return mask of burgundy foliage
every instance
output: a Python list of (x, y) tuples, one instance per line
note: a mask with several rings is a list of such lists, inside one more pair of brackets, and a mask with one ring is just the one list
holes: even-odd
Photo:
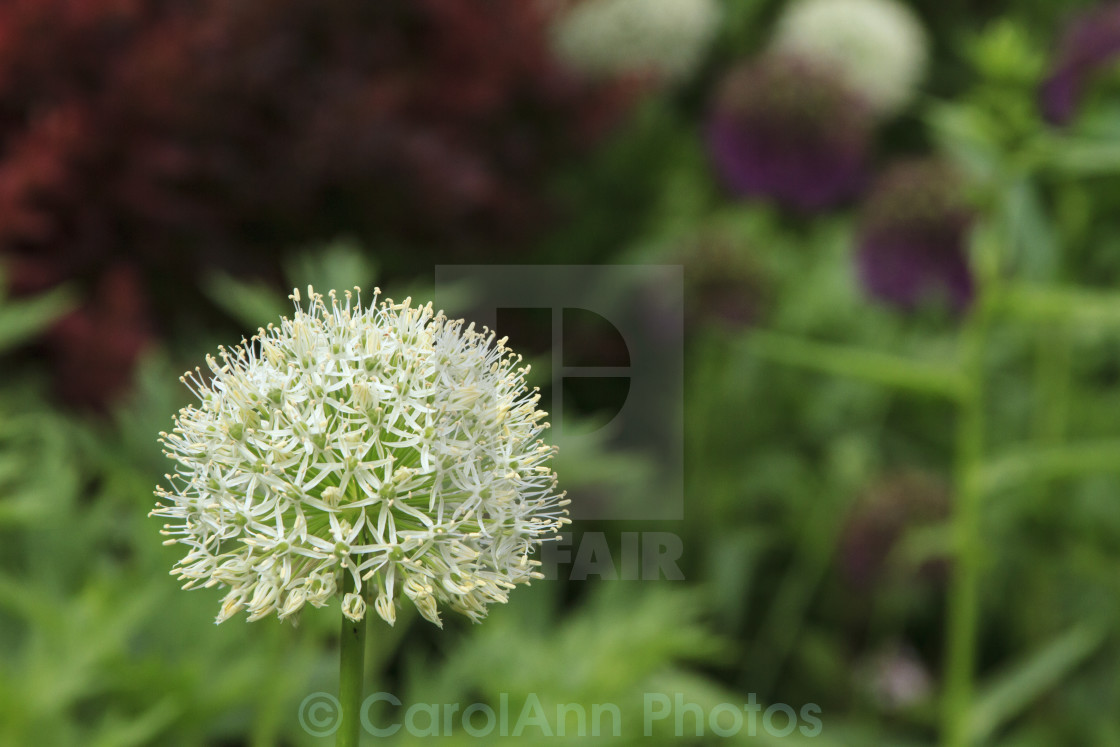
[[(403, 271), (427, 269), (437, 250), (459, 258), (476, 248), (508, 245), (531, 234), (547, 216), (541, 179), (595, 136), (622, 102), (617, 90), (591, 89), (562, 70), (548, 54), (544, 17), (526, 0), (243, 0), (10, 0), (0, 5), (0, 259), (12, 264), (16, 289), (32, 291), (66, 279), (80, 279), (98, 305), (96, 288), (113, 283), (110, 267), (132, 266), (134, 294), (147, 295), (159, 319), (181, 312), (203, 267), (269, 275), (284, 250), (350, 233), (382, 252), (393, 246), (398, 254), (381, 257), (383, 265)], [(101, 328), (87, 325), (51, 341), (72, 346), (82, 330), (96, 336)], [(124, 311), (93, 311), (92, 321)]]

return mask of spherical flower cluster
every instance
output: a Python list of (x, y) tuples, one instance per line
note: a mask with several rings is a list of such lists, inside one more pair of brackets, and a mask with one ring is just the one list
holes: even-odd
[(1062, 36), (1052, 68), (1040, 91), (1042, 112), (1047, 120), (1056, 125), (1068, 124), (1075, 116), (1084, 88), (1093, 75), (1120, 56), (1120, 3), (1111, 3), (1091, 10), (1074, 19)]
[(876, 112), (883, 115), (893, 114), (905, 106), (912, 97), (925, 72), (928, 55), (927, 37), (921, 22), (910, 9), (894, 0), (799, 0), (789, 6), (776, 27), (774, 45), (778, 51), (798, 55), (830, 67), (839, 72)]
[(874, 123), (869, 111), (845, 83), (828, 70), (801, 59), (770, 54), (734, 67), (721, 84), (707, 128), (708, 147), (717, 170), (729, 189), (737, 195), (766, 197), (800, 210), (817, 210), (840, 202), (856, 194), (865, 182)]
[(585, 0), (560, 17), (554, 31), (555, 46), (558, 56), (573, 68), (591, 75), (614, 75), (632, 73), (650, 73), (669, 81), (685, 79), (696, 70), (716, 30), (721, 10), (716, 0)]
[(967, 235), (972, 213), (963, 194), (965, 184), (959, 172), (946, 162), (935, 158), (901, 161), (888, 169), (878, 178), (862, 210), (859, 231), (858, 265), (863, 286), (871, 296), (903, 308), (914, 308), (932, 295), (943, 295), (959, 312), (970, 304), (974, 294), (973, 281), (967, 255)]
[(491, 602), (505, 602), (510, 588), (541, 576), (531, 552), (567, 522), (564, 497), (548, 464), (554, 451), (539, 439), (546, 425), (536, 390), (526, 387), (524, 367), (499, 338), (423, 307), (386, 300), (365, 306), (348, 291), (341, 302), (332, 291), (329, 302), (310, 288), (306, 309), (295, 291), (295, 315), (207, 361), (212, 377), (194, 371), (183, 378), (201, 401), (178, 412), (172, 432), (161, 434), (167, 455), (178, 463), (152, 514), (170, 519), (163, 533), (190, 549), (172, 570), (188, 587), (228, 587), (217, 622), (245, 609), (251, 621), (275, 612), (281, 620), (296, 615), (306, 603), (320, 607), (342, 593), (342, 612), (352, 620), (363, 620), (369, 601), (379, 616), (393, 625), (402, 593), (430, 621), (440, 626), (440, 604), (479, 622)]
[(748, 247), (728, 236), (712, 233), (698, 236), (680, 249), (672, 259), (685, 268), (685, 322), (691, 327), (706, 326), (734, 330), (757, 323), (767, 309), (770, 292), (768, 278)]

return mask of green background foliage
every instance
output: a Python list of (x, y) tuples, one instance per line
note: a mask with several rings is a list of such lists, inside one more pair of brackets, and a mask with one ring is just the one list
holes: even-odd
[[(681, 522), (576, 522), (574, 533), (603, 532), (615, 544), (622, 532), (671, 531), (682, 537), (684, 581), (546, 580), (517, 591), (479, 627), (453, 618), (442, 632), (405, 613), (394, 628), (371, 622), (366, 690), (392, 692), (404, 703), (522, 703), (533, 694), (550, 714), (557, 703), (617, 703), (626, 725), (621, 737), (546, 737), (532, 728), (516, 741), (534, 743), (672, 744), (680, 741), (664, 721), (646, 738), (640, 728), (645, 693), (677, 694), (709, 711), (718, 703), (818, 703), (823, 729), (819, 737), (703, 736), (692, 743), (859, 745), (1120, 745), (1120, 212), (1120, 85), (1109, 71), (1096, 79), (1077, 120), (1064, 130), (1045, 125), (1035, 105), (1057, 29), (1073, 4), (916, 3), (933, 37), (933, 63), (919, 102), (879, 134), (878, 159), (940, 152), (969, 173), (978, 211), (970, 256), (984, 287), (977, 306), (963, 318), (931, 305), (906, 314), (865, 298), (853, 270), (857, 210), (850, 206), (810, 217), (727, 196), (714, 178), (699, 133), (717, 72), (761, 45), (780, 2), (726, 0), (722, 26), (700, 74), (687, 85), (644, 94), (603, 144), (550, 175), (547, 188), (564, 216), (520, 248), (516, 263), (683, 263), (690, 316), (685, 339), (685, 511)], [(0, 303), (0, 745), (321, 745), (299, 725), (299, 706), (308, 694), (337, 688), (337, 607), (307, 610), (298, 628), (271, 620), (214, 624), (219, 590), (182, 592), (167, 573), (181, 551), (161, 545), (151, 491), (168, 467), (155, 438), (189, 399), (178, 372), (289, 310), (285, 286), (382, 287), (391, 297), (432, 296), (431, 258), (346, 239), (297, 248), (276, 277), (248, 278), (214, 270), (197, 290), (208, 310), (148, 348), (129, 391), (104, 416), (76, 412), (53, 401), (41, 361), (20, 351), (75, 303), (70, 288)], [(890, 521), (892, 506), (875, 500), (877, 485), (915, 471), (946, 487), (943, 513), (895, 526), (874, 582), (861, 588), (845, 576), (846, 557), (872, 541), (858, 527)], [(704, 316), (702, 246), (720, 242), (748, 266), (761, 313), (750, 326)], [(655, 464), (608, 446), (557, 461), (561, 486), (581, 494), (627, 495), (647, 485)], [(609, 403), (577, 413), (590, 425), (609, 415)], [(908, 672), (920, 684), (911, 694), (890, 689)], [(404, 731), (375, 743), (423, 742)], [(476, 743), (460, 730), (447, 743)]]

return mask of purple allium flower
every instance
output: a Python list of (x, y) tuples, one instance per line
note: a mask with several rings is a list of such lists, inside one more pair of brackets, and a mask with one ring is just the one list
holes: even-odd
[(714, 164), (729, 189), (739, 195), (768, 197), (784, 205), (805, 211), (828, 207), (853, 196), (864, 185), (874, 119), (867, 105), (835, 74), (796, 57), (770, 54), (733, 68), (721, 84), (707, 130), (708, 145)]
[(916, 565), (908, 566), (894, 552), (909, 531), (937, 524), (946, 518), (951, 502), (949, 488), (940, 476), (911, 468), (881, 475), (859, 497), (842, 531), (839, 549), (839, 571), (848, 585), (857, 590), (870, 590), (881, 582), (928, 582), (936, 585), (943, 581), (947, 571), (946, 560), (939, 556), (931, 557)]
[(690, 327), (710, 325), (732, 330), (752, 325), (764, 314), (769, 300), (769, 289), (765, 274), (747, 246), (728, 237), (717, 235), (704, 235), (698, 237), (678, 252), (675, 260), (685, 267), (685, 322)]
[(962, 193), (963, 179), (949, 163), (933, 158), (902, 161), (887, 169), (876, 181), (862, 209), (859, 232), (858, 268), (861, 281), (868, 295), (909, 310), (931, 296), (941, 295), (947, 298), (955, 310), (961, 311), (969, 305), (973, 296), (973, 282), (966, 251), (966, 241), (971, 212)]
[(1050, 74), (1040, 89), (1040, 102), (1043, 115), (1051, 124), (1062, 125), (1069, 123), (1074, 117), (1084, 86), (1095, 71), (1120, 56), (1120, 3), (1111, 3), (1091, 10), (1074, 19), (1066, 29), (1059, 43), (1056, 58)]

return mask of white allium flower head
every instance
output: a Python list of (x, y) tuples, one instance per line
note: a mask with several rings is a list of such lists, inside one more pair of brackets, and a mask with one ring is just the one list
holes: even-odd
[(590, 75), (605, 76), (635, 72), (653, 72), (670, 81), (685, 79), (696, 70), (716, 30), (721, 13), (717, 0), (584, 0), (561, 17), (554, 28), (554, 46), (559, 57), (573, 68)]
[(363, 307), (359, 294), (326, 300), (309, 287), (306, 308), (296, 290), (294, 316), (207, 360), (208, 373), (197, 370), (182, 377), (201, 402), (178, 412), (172, 432), (160, 434), (167, 455), (178, 464), (152, 514), (170, 519), (162, 532), (189, 549), (172, 571), (189, 587), (227, 588), (217, 623), (245, 609), (251, 621), (272, 613), (295, 620), (304, 605), (324, 606), (344, 591), (341, 610), (350, 619), (363, 620), (369, 599), (378, 615), (393, 625), (402, 594), (430, 621), (440, 626), (440, 605), (481, 621), (490, 602), (506, 602), (510, 588), (542, 576), (530, 554), (567, 522), (564, 495), (556, 493), (556, 477), (548, 465), (554, 450), (541, 442), (546, 413), (536, 408), (540, 395), (524, 383), (528, 368), (491, 332), (448, 319), (431, 308), (385, 300)]
[(911, 100), (925, 72), (928, 53), (927, 35), (919, 18), (905, 5), (895, 0), (793, 0), (777, 23), (773, 44), (777, 50), (797, 55), (835, 69), (883, 116), (898, 112)]

